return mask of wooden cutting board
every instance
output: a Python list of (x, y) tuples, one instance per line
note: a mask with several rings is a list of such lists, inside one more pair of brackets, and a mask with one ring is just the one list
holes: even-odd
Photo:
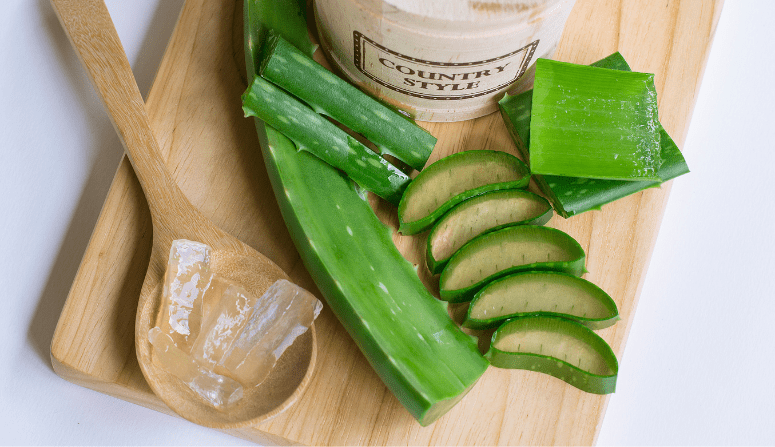
[[(188, 198), (217, 224), (271, 258), (297, 283), (319, 295), (287, 233), (265, 172), (253, 122), (242, 117), (240, 96), (246, 87), (242, 42), (242, 0), (186, 0), (147, 102), (152, 126), (172, 172)], [(319, 345), (317, 367), (310, 386), (297, 404), (278, 417), (254, 427), (229, 433), (264, 444), (410, 444), (415, 445), (470, 444), (594, 444), (609, 398), (583, 393), (559, 380), (537, 373), (490, 368), (471, 392), (451, 412), (429, 427), (420, 427), (381, 382), (332, 313), (326, 308), (316, 322)], [(166, 413), (171, 413), (146, 385), (135, 358), (133, 336), (137, 300), (150, 253), (151, 227), (147, 203), (126, 157), (119, 166), (57, 326), (50, 350), (54, 371), (69, 381)], [(662, 124), (682, 147), (723, 0), (578, 0), (569, 20), (556, 59), (587, 64), (619, 50), (635, 71), (655, 73)], [(624, 347), (670, 188), (668, 184), (566, 220), (555, 216), (549, 224), (574, 236), (588, 253), (586, 278), (604, 288), (617, 303), (623, 320), (601, 333), (624, 363)], [(422, 124), (440, 140), (431, 160), (461, 150), (488, 149), (516, 152), (498, 113), (467, 122)], [(423, 237), (396, 237), (396, 243), (409, 260), (422, 263)], [(389, 224), (395, 226), (395, 210), (383, 204), (376, 211)], [(426, 272), (423, 279), (432, 286), (433, 280)], [(692, 181), (690, 174), (675, 181)]]

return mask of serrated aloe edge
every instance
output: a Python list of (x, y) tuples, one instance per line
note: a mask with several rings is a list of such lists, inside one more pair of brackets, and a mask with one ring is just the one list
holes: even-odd
[(427, 239), (426, 262), (431, 273), (436, 274), (440, 273), (453, 254), (468, 241), (482, 234), (514, 225), (543, 225), (549, 221), (553, 215), (552, 208), (548, 201), (539, 195), (521, 189), (490, 191), (489, 192), (469, 199), (455, 206), (440, 219), (432, 228)]
[(546, 316), (517, 317), (509, 320), (497, 329), (493, 335), (490, 348), (485, 355), (494, 367), (529, 370), (551, 375), (575, 387), (587, 392), (597, 394), (609, 394), (615, 391), (618, 369), (618, 362), (611, 348), (603, 339), (588, 328), (576, 322), (562, 318)]
[(266, 80), (257, 76), (242, 96), (243, 110), (246, 116), (255, 116), (273, 127), (292, 140), (298, 149), (308, 151), (334, 167), (342, 170), (362, 187), (397, 205), (405, 189), (411, 180), (405, 173), (308, 107)]
[(610, 296), (596, 285), (584, 279), (561, 272), (539, 271), (530, 271), (515, 274), (498, 279), (488, 284), (475, 295), (468, 309), (466, 317), (462, 325), (474, 329), (481, 329), (497, 327), (505, 320), (516, 317), (535, 315), (545, 315), (556, 316), (576, 321), (593, 330), (603, 329), (612, 325), (619, 320), (619, 313), (616, 304)]
[[(446, 413), (471, 389), (489, 365), (479, 352), (475, 340), (462, 332), (448, 316), (445, 305), (437, 300), (427, 291), (410, 263), (404, 259), (393, 243), (389, 229), (382, 224), (348, 178), (318, 158), (306, 152), (298, 152), (291, 140), (256, 118), (256, 126), (268, 174), (285, 222), (304, 263), (328, 304), (387, 387), (421, 425), (428, 425)], [(247, 24), (261, 22), (260, 9), (250, 9), (250, 0), (246, 0), (246, 52), (248, 76), (255, 76), (259, 53), (255, 51), (255, 30)], [(272, 0), (271, 10), (280, 11), (290, 0)]]
[(458, 204), (469, 198), (491, 191), (526, 187), (530, 179), (530, 172), (527, 166), (515, 156), (505, 152), (488, 150), (473, 150), (452, 154), (433, 163), (418, 174), (405, 191), (398, 206), (399, 232), (408, 235), (417, 234), (430, 228), (445, 213)]
[(268, 40), (266, 54), (260, 69), (261, 76), (301, 99), (319, 113), (329, 116), (350, 129), (359, 133), (380, 148), (381, 152), (392, 155), (417, 170), (422, 170), (436, 143), (436, 138), (407, 118), (376, 100), (334, 74), (304, 54), (280, 36), (272, 34)]

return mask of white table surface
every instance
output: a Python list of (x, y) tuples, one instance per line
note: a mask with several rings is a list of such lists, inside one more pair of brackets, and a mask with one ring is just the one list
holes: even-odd
[[(599, 445), (775, 444), (775, 361), (775, 252), (774, 219), (775, 105), (775, 0), (726, 0), (683, 151), (693, 173), (675, 180), (620, 368), (617, 392), (612, 396), (598, 441)], [(0, 187), (0, 280), (2, 286), (0, 322), (0, 444), (73, 445), (115, 444), (176, 445), (246, 444), (241, 440), (70, 383), (55, 375), (49, 361), (49, 345), (61, 310), (122, 153), (118, 139), (47, 0), (1, 0), (0, 7)], [(109, 0), (108, 4), (142, 91), (148, 92), (183, 0)]]

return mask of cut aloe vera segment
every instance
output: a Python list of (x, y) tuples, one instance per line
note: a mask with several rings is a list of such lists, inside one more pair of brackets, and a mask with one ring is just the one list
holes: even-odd
[(558, 271), (580, 276), (585, 272), (585, 253), (577, 241), (567, 234), (554, 228), (529, 225), (509, 227), (482, 235), (470, 241), (454, 254), (442, 272), (440, 278), (440, 295), (443, 300), (453, 302), (470, 301), (476, 292), (493, 280), (519, 271), (540, 270)]
[(542, 174), (604, 179), (660, 181), (657, 171), (661, 163), (658, 127), (658, 113), (653, 74), (619, 71), (543, 59), (539, 59), (536, 64), (530, 135), (530, 168), (533, 173)]
[[(292, 141), (257, 118), (255, 122), (267, 171), (286, 225), (305, 265), (329, 306), (385, 384), (421, 425), (428, 425), (443, 415), (466, 395), (489, 365), (479, 352), (475, 340), (463, 333), (449, 317), (444, 304), (433, 298), (420, 280), (411, 264), (405, 260), (392, 242), (391, 232), (381, 223), (350, 181), (334, 168), (306, 152), (298, 152)], [(248, 72), (254, 69), (255, 57), (247, 53)], [(246, 42), (254, 39), (254, 29), (245, 27)]]
[(398, 206), (399, 232), (409, 235), (419, 233), (431, 227), (440, 217), (454, 206), (469, 198), (491, 191), (506, 189), (514, 189), (526, 187), (531, 176), (528, 167), (516, 157), (505, 152), (484, 150), (476, 150), (456, 153), (436, 161), (421, 172), (407, 188)]
[(545, 316), (533, 316), (516, 318), (505, 323), (494, 333), (489, 351), (485, 355), (493, 366), (504, 368), (530, 370), (551, 375), (581, 390), (596, 394), (609, 394), (615, 391), (618, 369), (618, 362), (610, 346), (600, 337), (587, 327), (573, 321), (561, 318)]
[(310, 58), (279, 36), (270, 36), (260, 72), (263, 77), (304, 101), (316, 111), (332, 118), (371, 141), (384, 153), (392, 155), (417, 170), (422, 170), (436, 143), (436, 138), (404, 116), (374, 99), (340, 78)]
[(397, 205), (404, 190), (411, 180), (408, 176), (390, 163), (302, 103), (261, 77), (255, 77), (252, 83), (242, 97), (245, 116), (254, 116), (264, 121), (288, 137), (302, 150), (306, 150), (333, 166), (343, 171), (358, 185)]
[(606, 328), (614, 324), (619, 318), (617, 306), (611, 297), (596, 285), (584, 279), (564, 273), (554, 272), (531, 271), (512, 275), (493, 281), (480, 290), (471, 301), (463, 326), (474, 329), (497, 328), (504, 320), (516, 317), (534, 315), (549, 315), (572, 319), (594, 330)]
[[(594, 209), (599, 209), (606, 204), (651, 187), (659, 186), (662, 182), (646, 181), (630, 181), (591, 179), (546, 175), (533, 175), (532, 177), (540, 189), (548, 198), (556, 212), (565, 218)], [(499, 107), (508, 129), (518, 149), (525, 160), (529, 160), (529, 141), (532, 101), (532, 89), (518, 95), (504, 97), (499, 103)], [(660, 154), (663, 162), (656, 173), (663, 181), (667, 181), (689, 172), (686, 162), (679, 149), (660, 123), (659, 127), (660, 141)], [(598, 67), (617, 70), (630, 71), (629, 66), (621, 54), (617, 52), (591, 65)]]
[(471, 198), (455, 206), (434, 225), (427, 240), (426, 260), (429, 270), (435, 274), (439, 274), (453, 254), (466, 243), (479, 235), (513, 225), (542, 225), (549, 221), (553, 214), (551, 204), (542, 197), (523, 189), (493, 191)]

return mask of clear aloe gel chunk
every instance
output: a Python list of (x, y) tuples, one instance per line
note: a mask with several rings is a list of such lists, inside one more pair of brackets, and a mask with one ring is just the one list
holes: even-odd
[(503, 276), (521, 271), (536, 270), (562, 271), (580, 277), (585, 271), (585, 254), (581, 246), (571, 236), (554, 228), (530, 225), (510, 227), (484, 234), (470, 241), (454, 254), (440, 275), (440, 299), (451, 302), (470, 301), (477, 292), (487, 283)]
[[(651, 187), (659, 186), (662, 182), (608, 180), (546, 175), (532, 175), (540, 189), (547, 197), (558, 214), (566, 218), (587, 211), (600, 208), (606, 204)], [(504, 97), (499, 103), (500, 112), (520, 153), (525, 160), (529, 160), (529, 140), (532, 104), (532, 90), (517, 95)], [(662, 181), (667, 181), (689, 172), (689, 168), (680, 150), (660, 123), (659, 127), (661, 164), (657, 172)], [(621, 54), (617, 52), (591, 65), (598, 67), (616, 70), (630, 71), (630, 67)]]
[(403, 195), (398, 208), (399, 232), (409, 235), (419, 233), (428, 229), (445, 213), (459, 203), (469, 198), (491, 191), (526, 187), (530, 178), (529, 167), (516, 157), (505, 152), (485, 150), (475, 150), (456, 153), (436, 161), (419, 173), (409, 185)]
[(530, 133), (530, 169), (535, 174), (604, 179), (661, 181), (656, 172), (661, 164), (658, 113), (653, 74), (613, 70), (542, 59), (536, 61), (536, 71), (533, 91)]
[(612, 325), (620, 319), (617, 306), (611, 297), (596, 285), (584, 279), (564, 273), (556, 272), (530, 271), (507, 276), (489, 283), (476, 294), (470, 304), (463, 326), (475, 329), (495, 328), (508, 318), (533, 315), (550, 315), (574, 320), (593, 330), (602, 329)]
[(435, 145), (437, 139), (406, 117), (371, 97), (337, 76), (293, 46), (280, 36), (273, 35), (269, 37), (265, 58), (260, 69), (261, 76), (303, 101), (316, 111), (332, 118), (352, 130), (362, 135), (377, 146), (381, 152), (392, 155), (419, 171), (423, 168)]
[(243, 397), (243, 387), (236, 381), (226, 376), (218, 374), (202, 366), (189, 355), (177, 347), (172, 338), (158, 327), (154, 327), (150, 331), (148, 337), (153, 347), (153, 361), (164, 370), (178, 378), (203, 399), (217, 409), (226, 409)]
[(263, 78), (256, 76), (242, 97), (245, 116), (257, 117), (290, 138), (300, 150), (306, 150), (344, 173), (361, 187), (397, 205), (410, 180), (408, 176), (392, 164), (298, 100)]
[(497, 329), (492, 338), (491, 346), (485, 356), (494, 367), (529, 370), (551, 375), (583, 391), (596, 394), (609, 394), (615, 391), (618, 368), (618, 362), (610, 346), (600, 337), (588, 328), (574, 321), (561, 318), (545, 316), (530, 316), (509, 320)]
[(232, 342), (230, 347), (220, 361), (220, 365), (228, 371), (230, 376), (246, 386), (253, 386), (262, 383), (284, 352), (298, 337), (306, 332), (320, 313), (323, 305), (314, 295), (286, 280), (278, 280), (255, 302), (249, 318)]
[(163, 302), (159, 324), (160, 330), (171, 337), (176, 346), (184, 352), (190, 352), (191, 345), (199, 333), (203, 318), (203, 296), (210, 284), (212, 277), (209, 264), (211, 251), (209, 246), (198, 242), (181, 239), (172, 242), (163, 287)]
[(218, 295), (218, 305), (208, 319), (192, 348), (192, 355), (201, 364), (220, 374), (231, 377), (246, 387), (258, 385), (269, 375), (276, 362), (295, 339), (309, 329), (322, 308), (322, 304), (310, 293), (286, 280), (278, 280), (260, 297), (251, 294), (238, 284), (218, 277), (211, 290)]
[(430, 271), (435, 274), (440, 273), (453, 254), (466, 243), (479, 235), (513, 225), (542, 225), (549, 221), (553, 215), (552, 208), (548, 201), (542, 197), (524, 190), (515, 189), (490, 192), (468, 199), (457, 205), (444, 215), (433, 227), (427, 240), (426, 262)]

